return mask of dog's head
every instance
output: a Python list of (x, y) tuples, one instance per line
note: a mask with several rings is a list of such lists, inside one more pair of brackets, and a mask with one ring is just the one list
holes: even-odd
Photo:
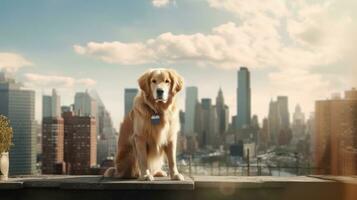
[(171, 69), (165, 69), (159, 68), (161, 69), (151, 69), (146, 72), (139, 78), (138, 82), (141, 89), (148, 98), (152, 100), (156, 103), (165, 103), (173, 97), (182, 89), (183, 85), (183, 79), (175, 70)]

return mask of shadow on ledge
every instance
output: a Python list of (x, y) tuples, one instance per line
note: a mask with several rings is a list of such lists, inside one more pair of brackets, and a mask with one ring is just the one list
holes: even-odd
[(100, 176), (60, 176), (50, 175), (48, 176), (27, 176), (12, 178), (6, 182), (0, 182), (0, 195), (1, 199), (24, 199), (28, 200), (37, 199), (84, 199), (88, 200), (95, 199), (103, 200), (110, 199), (143, 199), (147, 200), (152, 199), (188, 200), (219, 199), (243, 199), (252, 200), (258, 199), (277, 200), (284, 199), (293, 200), (297, 199), (312, 200), (320, 199), (329, 200), (357, 200), (357, 177), (316, 176), (278, 177), (246, 177), (240, 176), (236, 177), (230, 176), (196, 176), (192, 178), (186, 177), (185, 181), (172, 181), (167, 178), (159, 178), (152, 182), (132, 180), (121, 180), (110, 178), (104, 178)]

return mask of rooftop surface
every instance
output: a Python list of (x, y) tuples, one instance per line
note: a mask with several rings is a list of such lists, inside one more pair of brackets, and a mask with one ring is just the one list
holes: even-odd
[(85, 199), (146, 199), (183, 199), (187, 200), (192, 199), (198, 200), (205, 199), (272, 199), (276, 200), (283, 199), (302, 199), (307, 200), (311, 199), (343, 200), (357, 200), (357, 176), (342, 177), (338, 176), (307, 176), (285, 177), (257, 176), (253, 177), (235, 176), (195, 176), (191, 178), (186, 177), (185, 181), (172, 181), (167, 178), (158, 178), (154, 181), (120, 180), (112, 178), (104, 178), (101, 176), (79, 176), (45, 175), (43, 176), (27, 176), (11, 178), (6, 182), (0, 182), (0, 199)]

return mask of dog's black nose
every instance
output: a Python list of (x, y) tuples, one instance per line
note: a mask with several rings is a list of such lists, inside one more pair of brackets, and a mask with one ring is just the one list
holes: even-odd
[(156, 93), (157, 91), (157, 96), (158, 98), (162, 98), (164, 93), (164, 90), (159, 88), (160, 89), (157, 89)]

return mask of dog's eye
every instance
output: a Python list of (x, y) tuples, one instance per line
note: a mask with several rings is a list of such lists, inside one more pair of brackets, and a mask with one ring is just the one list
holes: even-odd
[(152, 83), (156, 83), (156, 80), (152, 80)]
[(165, 80), (165, 83), (169, 83), (170, 81), (169, 80)]

